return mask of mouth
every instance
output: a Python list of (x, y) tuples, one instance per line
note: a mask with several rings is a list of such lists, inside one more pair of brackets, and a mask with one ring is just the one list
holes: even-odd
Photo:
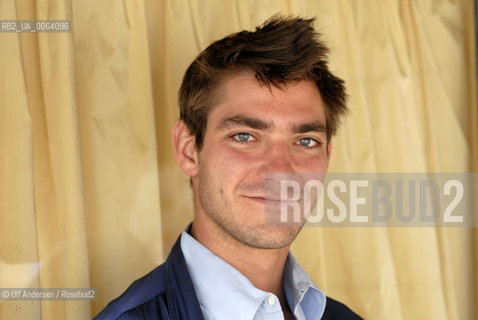
[(295, 227), (303, 225), (302, 219), (303, 213), (303, 205), (299, 202), (302, 200), (295, 200), (281, 199), (280, 197), (260, 196), (244, 196), (245, 199), (250, 200), (248, 208), (250, 208), (251, 212), (259, 212), (264, 218), (264, 224), (268, 227), (278, 227), (285, 228)]
[(290, 203), (296, 203), (302, 201), (302, 199), (293, 200), (283, 199), (279, 198), (281, 197), (272, 197), (266, 196), (268, 197), (260, 196), (244, 196), (245, 198), (260, 202), (267, 203), (274, 203), (272, 204), (281, 203), (285, 204)]

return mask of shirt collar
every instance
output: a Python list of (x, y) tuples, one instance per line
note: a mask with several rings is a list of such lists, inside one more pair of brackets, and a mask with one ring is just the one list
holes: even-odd
[[(213, 319), (227, 319), (233, 314), (245, 319), (253, 319), (256, 313), (263, 303), (272, 294), (255, 288), (247, 278), (188, 234), (189, 226), (181, 235), (181, 246), (191, 278), (197, 294), (200, 305)], [(297, 262), (290, 252), (284, 270), (283, 282), (288, 302), (297, 319), (320, 319), (324, 311), (326, 299), (324, 294), (318, 289)]]
[(326, 297), (324, 293), (319, 289), (315, 285), (295, 259), (293, 255), (289, 252), (288, 258), (284, 269), (283, 282), (287, 300), (297, 319), (321, 319), (325, 309)]
[(233, 314), (244, 316), (244, 319), (252, 319), (263, 300), (267, 297), (267, 293), (254, 287), (247, 278), (192, 237), (187, 232), (183, 231), (181, 238), (181, 246), (198, 298), (200, 304), (214, 319), (227, 319)]

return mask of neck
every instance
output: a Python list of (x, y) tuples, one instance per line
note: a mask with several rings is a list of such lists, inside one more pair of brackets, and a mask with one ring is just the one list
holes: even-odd
[[(263, 249), (251, 247), (242, 243), (224, 231), (218, 232), (219, 227), (207, 223), (203, 224), (200, 220), (195, 219), (192, 226), (191, 235), (197, 240), (214, 253), (244, 275), (252, 284), (256, 288), (275, 294), (279, 299), (282, 306), (288, 308), (282, 283), (282, 277), (289, 249), (290, 246), (277, 249)], [(210, 230), (214, 228), (217, 230)]]

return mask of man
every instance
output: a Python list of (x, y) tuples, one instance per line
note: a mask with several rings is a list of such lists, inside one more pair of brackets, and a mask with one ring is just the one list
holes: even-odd
[(345, 87), (342, 80), (334, 76), (328, 69), (326, 61), (327, 48), (320, 41), (312, 26), (313, 20), (275, 16), (253, 32), (243, 31), (213, 43), (200, 54), (187, 70), (179, 94), (180, 118), (173, 127), (172, 135), (175, 157), (180, 168), (190, 177), (194, 195), (194, 221), (182, 234), (174, 246), (165, 263), (131, 285), (123, 295), (110, 303), (96, 319), (361, 319), (345, 306), (325, 296), (312, 282), (289, 252), (289, 247), (303, 226), (304, 218), (298, 225), (272, 226), (267, 224), (266, 213), (278, 214), (281, 205), (279, 193), (265, 186), (270, 173), (287, 173), (326, 172), (331, 151), (331, 137), (335, 134), (340, 117), (347, 112)]

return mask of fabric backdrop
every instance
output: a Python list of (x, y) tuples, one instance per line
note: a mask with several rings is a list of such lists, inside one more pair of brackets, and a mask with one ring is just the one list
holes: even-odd
[[(192, 218), (191, 194), (187, 177), (178, 170), (171, 152), (170, 130), (178, 115), (176, 96), (183, 73), (193, 58), (213, 40), (245, 28), (251, 29), (275, 13), (318, 17), (316, 26), (331, 49), (331, 69), (346, 80), (351, 111), (335, 139), (330, 171), (337, 172), (478, 172), (478, 129), (474, 5), (472, 0), (329, 0), (258, 0), (138, 0), (134, 1), (0, 0), (0, 20), (72, 20), (72, 33), (0, 33), (0, 288), (97, 288), (97, 301), (0, 301), (1, 319), (89, 319), (120, 293), (133, 281), (162, 262), (182, 229)], [(317, 285), (332, 297), (344, 302), (366, 319), (474, 319), (478, 316), (477, 229), (467, 228), (306, 228), (293, 245), (293, 252)]]

